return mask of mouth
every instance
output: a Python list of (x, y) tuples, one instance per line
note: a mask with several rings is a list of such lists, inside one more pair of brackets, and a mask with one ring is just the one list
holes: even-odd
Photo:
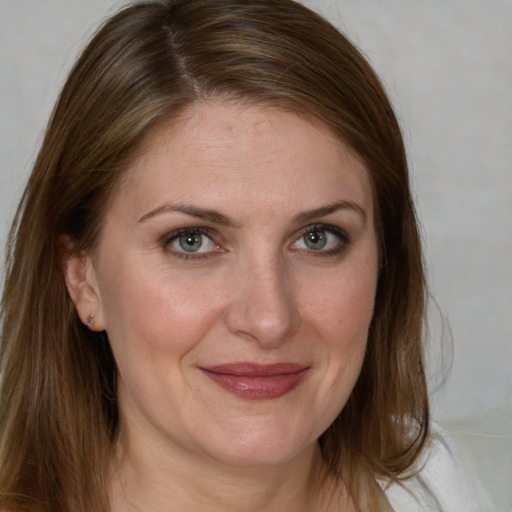
[(199, 368), (205, 376), (229, 392), (241, 398), (248, 400), (269, 400), (276, 399), (290, 392), (301, 384), (306, 377), (310, 367), (293, 363), (280, 363), (265, 365), (241, 362), (204, 367)]

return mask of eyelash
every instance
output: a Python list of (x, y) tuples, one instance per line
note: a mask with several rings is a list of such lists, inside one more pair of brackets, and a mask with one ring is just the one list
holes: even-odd
[[(219, 245), (215, 243), (216, 231), (207, 227), (190, 227), (175, 230), (167, 234), (162, 238), (161, 243), (164, 249), (178, 259), (189, 260), (193, 259), (196, 260), (209, 258), (216, 254), (224, 252)], [(301, 249), (294, 249), (294, 252), (302, 253), (303, 252), (316, 257), (326, 257), (338, 255), (348, 248), (351, 244), (351, 239), (344, 229), (328, 224), (315, 224), (306, 227), (300, 231), (292, 245), (299, 243), (307, 234), (315, 232), (321, 232), (337, 236), (339, 240), (335, 247), (327, 250)], [(170, 245), (184, 235), (197, 235), (206, 237), (220, 250), (200, 253), (175, 250), (169, 248)]]
[[(162, 240), (162, 244), (165, 250), (176, 258), (185, 260), (196, 259), (205, 259), (212, 256), (211, 252), (198, 253), (174, 250), (169, 248), (170, 245), (184, 235), (197, 235), (207, 237), (216, 247), (220, 247), (214, 241), (216, 231), (207, 227), (191, 227), (187, 228), (181, 228), (171, 232), (171, 233), (165, 235)], [(217, 252), (225, 252), (221, 250)]]
[[(300, 231), (300, 235), (296, 238), (295, 245), (308, 234), (316, 232), (323, 232), (329, 234), (335, 235), (339, 240), (335, 247), (325, 250), (304, 249), (304, 252), (315, 257), (326, 257), (338, 255), (346, 250), (351, 244), (351, 239), (347, 232), (339, 227), (327, 224), (315, 224), (306, 227)], [(302, 249), (298, 249), (297, 252), (302, 251)]]

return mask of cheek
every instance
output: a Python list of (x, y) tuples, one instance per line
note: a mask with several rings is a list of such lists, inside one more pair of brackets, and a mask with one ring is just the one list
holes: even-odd
[(365, 340), (373, 315), (376, 287), (376, 271), (371, 267), (348, 273), (341, 273), (339, 277), (331, 277), (322, 288), (317, 287), (316, 293), (310, 297), (307, 309), (310, 316), (319, 328), (324, 330), (328, 339), (336, 346), (360, 342), (361, 338)]
[(331, 278), (329, 282), (325, 284), (323, 290), (310, 297), (309, 305), (307, 309), (311, 325), (315, 326), (316, 331), (323, 344), (325, 360), (325, 378), (322, 384), (323, 392), (330, 393), (341, 410), (358, 377), (365, 354), (369, 327), (372, 320), (376, 287), (377, 274), (374, 265), (360, 268), (353, 267), (353, 272), (340, 274), (338, 278)]
[(122, 268), (105, 280), (108, 284), (102, 294), (108, 334), (113, 346), (123, 346), (123, 350), (149, 350), (156, 353), (163, 351), (171, 351), (177, 354), (186, 352), (197, 343), (215, 320), (216, 313), (215, 306), (214, 286), (206, 287), (203, 279), (186, 280), (177, 273), (160, 268), (147, 268), (135, 262)]

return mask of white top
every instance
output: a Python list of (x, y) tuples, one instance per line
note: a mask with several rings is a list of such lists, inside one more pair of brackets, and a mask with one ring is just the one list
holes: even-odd
[(468, 476), (459, 456), (455, 443), (449, 433), (436, 424), (432, 424), (430, 445), (425, 451), (419, 462), (421, 469), (415, 477), (405, 481), (402, 485), (392, 484), (385, 491), (389, 501), (395, 512), (482, 512), (477, 501)]

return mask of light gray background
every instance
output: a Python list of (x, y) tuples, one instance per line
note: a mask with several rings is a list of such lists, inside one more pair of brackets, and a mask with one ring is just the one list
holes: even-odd
[[(364, 52), (383, 79), (400, 117), (409, 151), (414, 190), (423, 227), (431, 290), (453, 333), (454, 363), (445, 385), (434, 394), (434, 416), (439, 419), (459, 418), (457, 425), (491, 416), (512, 429), (512, 320), (512, 0), (310, 0), (305, 2), (342, 28)], [(125, 2), (110, 0), (0, 0), (0, 241), (3, 245), (9, 224), (38, 147), (44, 125), (70, 65), (98, 22)], [(433, 382), (438, 383), (442, 357), (450, 351), (447, 339), (441, 346), (442, 326), (439, 315), (434, 309), (432, 335)]]

